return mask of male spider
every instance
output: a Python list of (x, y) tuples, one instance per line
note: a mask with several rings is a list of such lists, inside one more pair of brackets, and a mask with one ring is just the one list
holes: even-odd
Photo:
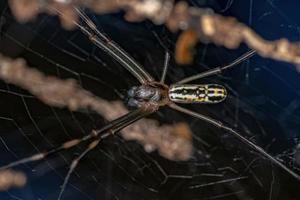
[(231, 134), (270, 161), (284, 170), (300, 181), (300, 176), (283, 164), (277, 160), (260, 147), (241, 135), (236, 131), (219, 121), (212, 118), (182, 107), (175, 103), (218, 103), (222, 101), (226, 98), (226, 91), (224, 87), (216, 84), (196, 85), (186, 83), (205, 77), (218, 74), (237, 65), (255, 54), (255, 51), (251, 50), (238, 58), (228, 65), (221, 67), (217, 67), (196, 75), (184, 79), (169, 86), (164, 83), (167, 71), (170, 56), (166, 52), (165, 57), (163, 72), (159, 81), (155, 81), (153, 77), (147, 72), (131, 57), (120, 47), (114, 42), (99, 31), (94, 23), (81, 10), (77, 9), (76, 10), (82, 20), (82, 24), (74, 22), (79, 29), (86, 35), (87, 35), (92, 43), (103, 50), (115, 59), (133, 75), (142, 85), (131, 88), (128, 92), (129, 99), (128, 102), (129, 106), (137, 107), (137, 109), (113, 121), (102, 128), (94, 131), (90, 134), (81, 138), (68, 141), (57, 147), (46, 152), (37, 154), (14, 162), (0, 168), (3, 169), (25, 163), (42, 159), (49, 155), (65, 149), (68, 149), (77, 145), (82, 142), (93, 140), (85, 151), (73, 160), (60, 192), (58, 199), (61, 199), (64, 190), (72, 172), (73, 172), (79, 161), (82, 158), (90, 151), (95, 148), (100, 141), (105, 138), (131, 124), (143, 117), (155, 112), (162, 106), (167, 106), (173, 109), (204, 121), (216, 127), (224, 130)]

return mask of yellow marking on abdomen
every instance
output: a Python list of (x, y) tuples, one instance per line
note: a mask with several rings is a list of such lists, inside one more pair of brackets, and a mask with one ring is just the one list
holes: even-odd
[(226, 98), (227, 94), (226, 90), (223, 86), (215, 84), (195, 85), (190, 84), (187, 84), (183, 85), (174, 85), (170, 86), (169, 91), (169, 97), (171, 101), (181, 103), (218, 103), (222, 101)]

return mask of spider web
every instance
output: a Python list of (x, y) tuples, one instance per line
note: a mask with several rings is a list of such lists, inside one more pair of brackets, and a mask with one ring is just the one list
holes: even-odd
[[(203, 122), (172, 110), (164, 108), (150, 117), (157, 119), (162, 124), (172, 124), (183, 120), (189, 124), (193, 132), (194, 153), (190, 160), (183, 162), (170, 161), (155, 153), (146, 153), (141, 145), (135, 142), (127, 141), (116, 135), (106, 139), (83, 159), (72, 175), (63, 197), (67, 199), (257, 199), (297, 199), (299, 183), (280, 169), (274, 166), (231, 136), (222, 131)], [(299, 75), (293, 66), (256, 56), (222, 75), (207, 78), (195, 82), (200, 83), (216, 83), (224, 85), (229, 91), (229, 97), (225, 102), (217, 105), (187, 105), (190, 109), (215, 118), (229, 125), (279, 159), (299, 174), (299, 135), (298, 131), (300, 127)], [(49, 75), (53, 75), (63, 79), (70, 78), (77, 80), (82, 87), (100, 97), (109, 100), (125, 100), (127, 89), (139, 83), (127, 71), (96, 47), (79, 31), (66, 31), (62, 29), (56, 17), (41, 15), (33, 22), (25, 24), (18, 24), (11, 15), (6, 2), (2, 0), (0, 24), (0, 48), (2, 53), (11, 57), (24, 57), (29, 65)], [(102, 126), (107, 122), (100, 116), (87, 110), (76, 112), (47, 106), (26, 91), (0, 81), (0, 130), (1, 166), (8, 163), (48, 149), (69, 140), (87, 135), (91, 130)], [(158, 80), (162, 70), (165, 49), (169, 49), (172, 57), (177, 36), (171, 33), (163, 26), (155, 26), (149, 21), (134, 24), (123, 21), (122, 13), (98, 16), (88, 13), (99, 29), (103, 30), (140, 63), (152, 75)], [(209, 1), (189, 1), (194, 6), (207, 6), (224, 15), (234, 16), (254, 29), (269, 40), (285, 37), (295, 41), (299, 40), (299, 28), (295, 10), (296, 6), (288, 6), (282, 1)], [(15, 167), (27, 175), (28, 183), (22, 189), (13, 189), (0, 193), (1, 199), (57, 199), (62, 183), (72, 159), (83, 151), (87, 145), (81, 145), (76, 148), (61, 152), (44, 160)], [(167, 76), (167, 84), (173, 83), (201, 71), (230, 62), (248, 49), (243, 46), (236, 50), (229, 50), (209, 44), (200, 44), (196, 47), (194, 64), (190, 66), (177, 66), (172, 60)]]

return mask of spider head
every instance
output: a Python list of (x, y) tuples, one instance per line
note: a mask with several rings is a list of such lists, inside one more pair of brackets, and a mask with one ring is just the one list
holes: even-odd
[(158, 104), (161, 98), (160, 90), (157, 88), (153, 87), (149, 85), (143, 85), (139, 86), (135, 86), (130, 89), (127, 93), (128, 97), (128, 106), (131, 107), (135, 107), (133, 108), (145, 106), (145, 104)]
[(127, 97), (128, 106), (132, 108), (144, 108), (148, 110), (154, 111), (158, 109), (161, 106), (165, 105), (169, 102), (168, 93), (168, 88), (166, 85), (159, 83), (155, 82), (151, 82), (151, 83), (140, 85), (142, 86), (135, 86), (133, 87), (127, 92), (128, 98)]

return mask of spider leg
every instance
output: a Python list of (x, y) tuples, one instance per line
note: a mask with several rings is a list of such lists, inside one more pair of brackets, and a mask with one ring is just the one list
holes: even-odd
[(59, 194), (58, 199), (59, 200), (61, 199), (64, 191), (71, 175), (73, 171), (74, 171), (77, 166), (79, 162), (88, 152), (92, 150), (99, 144), (100, 140), (101, 139), (98, 139), (90, 143), (88, 147), (77, 157), (73, 160), (71, 164), (67, 174), (65, 178)]
[(251, 50), (247, 52), (239, 57), (229, 64), (221, 67), (216, 67), (203, 72), (189, 77), (183, 79), (175, 83), (176, 84), (182, 84), (186, 83), (199, 79), (209, 76), (213, 75), (220, 74), (225, 70), (229, 69), (235, 66), (248, 59), (257, 53), (256, 52), (255, 50)]
[[(100, 135), (98, 134), (102, 132), (101, 129), (94, 132), (95, 135), (99, 135), (98, 139), (95, 140), (89, 144), (89, 145), (85, 151), (81, 153), (78, 157), (73, 160), (71, 164), (68, 172), (64, 180), (58, 199), (59, 200), (61, 199), (70, 177), (72, 173), (75, 169), (79, 163), (80, 160), (89, 152), (95, 148), (99, 144), (100, 140), (105, 138), (108, 136), (117, 132), (131, 124), (140, 119), (146, 115), (150, 114), (149, 112), (145, 112), (141, 110), (136, 110), (124, 116), (118, 119), (113, 121), (115, 123), (111, 123), (112, 128), (107, 133)], [(125, 121), (123, 120), (126, 119)]]
[(40, 160), (45, 158), (51, 155), (60, 151), (68, 149), (73, 147), (84, 141), (85, 141), (83, 137), (82, 139), (78, 139), (70, 140), (64, 143), (59, 146), (49, 150), (45, 152), (35, 154), (31, 156), (15, 161), (1, 167), (0, 166), (0, 171), (5, 169), (17, 166), (21, 164), (23, 164)]
[[(106, 36), (97, 29), (97, 27), (87, 15), (79, 9), (75, 8), (76, 11), (79, 15), (83, 22), (83, 24), (82, 25), (74, 21), (75, 24), (81, 31), (82, 32), (89, 37), (90, 41), (109, 55), (122, 65), (124, 67), (134, 76), (138, 79), (140, 83), (144, 83), (153, 81), (154, 79), (149, 73), (145, 71), (141, 65), (136, 61), (124, 50), (112, 40)], [(56, 10), (60, 13), (59, 14), (63, 15), (64, 14)]]
[(164, 84), (163, 83), (165, 82), (165, 78), (167, 73), (168, 68), (170, 59), (170, 55), (168, 51), (165, 52), (164, 66), (160, 81), (160, 83)]
[(186, 114), (207, 122), (210, 124), (222, 129), (234, 136), (242, 142), (254, 150), (259, 153), (264, 157), (268, 159), (273, 163), (284, 170), (295, 178), (300, 181), (300, 176), (294, 172), (286, 166), (277, 160), (263, 149), (246, 138), (231, 128), (223, 124), (223, 123), (212, 118), (190, 110), (179, 106), (175, 104), (171, 104), (168, 106), (173, 109)]
[(109, 125), (114, 127), (109, 129), (109, 131), (104, 134), (98, 135), (103, 132), (103, 128), (94, 132), (95, 135), (98, 136), (97, 139), (90, 143), (88, 147), (77, 157), (73, 160), (71, 164), (68, 172), (65, 178), (62, 186), (60, 192), (58, 199), (59, 200), (61, 199), (70, 177), (72, 173), (75, 169), (79, 163), (80, 160), (89, 152), (94, 149), (98, 145), (100, 141), (108, 136), (117, 132), (131, 124), (140, 119), (146, 115), (150, 114), (151, 113), (141, 110), (136, 110), (115, 120), (110, 124)]
[(2, 170), (13, 167), (23, 164), (36, 161), (41, 160), (51, 155), (61, 151), (69, 149), (79, 144), (92, 139), (93, 138), (99, 139), (103, 139), (119, 131), (129, 125), (140, 119), (146, 115), (150, 114), (150, 112), (147, 112), (142, 109), (137, 109), (122, 116), (112, 121), (100, 129), (96, 130), (94, 130), (89, 134), (81, 138), (70, 140), (62, 144), (47, 151), (35, 154), (31, 156), (10, 163), (1, 167), (0, 166), (0, 170)]

